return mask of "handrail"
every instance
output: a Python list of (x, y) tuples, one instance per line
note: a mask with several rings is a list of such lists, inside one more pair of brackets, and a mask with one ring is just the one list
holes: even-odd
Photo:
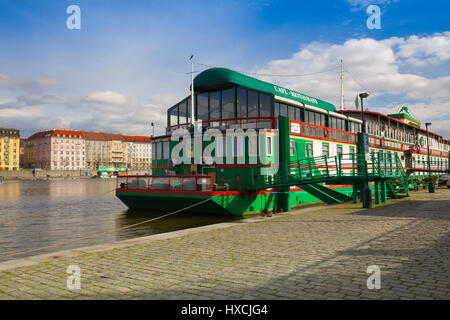
[[(259, 128), (259, 124), (262, 122), (267, 122), (267, 120), (271, 120), (271, 124), (269, 128), (263, 127), (267, 129), (277, 129), (277, 121), (278, 117), (274, 116), (268, 116), (264, 117), (245, 117), (229, 118), (208, 120), (204, 120), (198, 121), (198, 123), (202, 122), (202, 126), (208, 125), (212, 128), (216, 128), (221, 126), (225, 126), (225, 128), (229, 128), (231, 125), (235, 125), (239, 124), (239, 128), (242, 129), (243, 127), (252, 128), (251, 126), (245, 126), (245, 124), (251, 123), (249, 124), (255, 123), (255, 128)], [(190, 127), (192, 123), (188, 123), (180, 124), (166, 127), (166, 133), (169, 133), (178, 128), (185, 127)], [(215, 123), (218, 123), (218, 126), (214, 126)], [(244, 123), (249, 120), (251, 122)]]
[(393, 155), (389, 153), (381, 151), (379, 153), (372, 153), (367, 161), (366, 155), (361, 155), (353, 153), (345, 154), (341, 154), (331, 157), (325, 155), (317, 157), (309, 157), (305, 158), (278, 164), (279, 172), (275, 175), (273, 180), (269, 181), (268, 176), (263, 176), (254, 173), (257, 168), (251, 168), (252, 180), (252, 185), (260, 188), (273, 186), (279, 184), (287, 184), (294, 185), (297, 183), (311, 183), (315, 180), (325, 181), (328, 179), (334, 179), (342, 177), (367, 177), (370, 179), (386, 179), (400, 177), (403, 182), (407, 183), (407, 176), (400, 159), (397, 154)]

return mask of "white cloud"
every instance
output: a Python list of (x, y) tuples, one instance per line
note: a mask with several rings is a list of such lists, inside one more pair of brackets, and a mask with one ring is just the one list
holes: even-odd
[(397, 56), (401, 59), (405, 59), (409, 63), (418, 66), (424, 66), (430, 64), (437, 64), (445, 61), (450, 60), (450, 32), (439, 33), (421, 38), (415, 35), (410, 37), (406, 40), (401, 38), (397, 40), (398, 44), (398, 52)]
[(356, 9), (360, 9), (368, 7), (370, 5), (388, 5), (392, 3), (399, 2), (399, 0), (346, 0), (346, 2)]
[(60, 86), (62, 83), (61, 79), (46, 77), (28, 78), (24, 78), (10, 77), (4, 74), (0, 74), (0, 88), (13, 89), (17, 89), (25, 91), (31, 93), (42, 93), (46, 89)]
[(108, 91), (105, 91), (101, 92), (94, 92), (89, 94), (84, 100), (84, 101), (88, 103), (92, 103), (98, 105), (124, 105), (128, 102), (127, 101), (126, 97), (121, 94), (114, 92)]
[[(445, 68), (450, 58), (450, 32), (446, 32), (424, 37), (413, 36), (406, 39), (393, 37), (385, 40), (365, 39), (351, 39), (341, 44), (334, 44), (313, 42), (303, 47), (289, 58), (281, 60), (274, 60), (268, 63), (266, 67), (254, 71), (260, 74), (306, 74), (337, 67), (343, 58), (345, 68), (349, 71), (344, 74), (345, 104), (348, 108), (354, 108), (353, 102), (357, 93), (368, 90), (375, 93), (366, 102), (370, 109), (384, 111), (393, 112), (399, 104), (407, 104), (419, 120), (436, 118), (441, 119), (450, 117), (450, 75), (432, 78), (410, 72), (401, 72), (406, 66), (408, 70), (413, 70), (418, 65), (415, 59), (420, 60), (425, 64), (432, 63)], [(261, 77), (262, 80), (278, 84), (333, 103), (339, 108), (340, 87), (339, 82), (339, 69), (337, 68), (330, 72), (301, 77)], [(387, 100), (399, 103), (390, 104), (385, 102)], [(450, 130), (446, 129), (447, 135)]]

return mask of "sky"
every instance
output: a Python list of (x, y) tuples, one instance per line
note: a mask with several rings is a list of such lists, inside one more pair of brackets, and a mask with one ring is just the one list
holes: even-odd
[[(189, 94), (190, 76), (189, 57), (194, 54), (196, 74), (206, 69), (204, 65), (230, 68), (237, 71), (257, 73), (257, 78), (333, 103), (338, 109), (340, 104), (339, 64), (342, 58), (344, 67), (344, 107), (355, 110), (354, 101), (357, 92), (370, 92), (365, 104), (368, 110), (394, 114), (400, 105), (406, 105), (421, 123), (432, 122), (432, 131), (450, 139), (450, 27), (449, 18), (450, 2), (446, 0), (335, 0), (331, 1), (233, 0), (0, 0), (0, 126), (19, 128), (23, 138), (35, 132), (54, 128), (101, 131), (135, 135), (151, 135), (150, 122), (155, 123), (155, 134), (162, 134), (166, 126), (166, 109)], [(68, 29), (66, 21), (72, 14), (65, 11), (72, 4), (80, 7), (80, 29)], [(366, 23), (370, 16), (367, 12), (369, 5), (378, 5), (380, 12), (380, 29), (369, 29)]]

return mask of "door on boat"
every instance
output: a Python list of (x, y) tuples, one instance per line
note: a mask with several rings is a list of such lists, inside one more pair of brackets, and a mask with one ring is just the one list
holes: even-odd
[(405, 162), (405, 169), (409, 169), (412, 168), (412, 152), (408, 151), (406, 151), (404, 152)]

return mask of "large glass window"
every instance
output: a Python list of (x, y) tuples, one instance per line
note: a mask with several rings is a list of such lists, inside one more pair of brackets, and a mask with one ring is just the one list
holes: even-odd
[(291, 120), (295, 120), (295, 109), (297, 109), (296, 107), (290, 106), (288, 108), (288, 116)]
[(163, 159), (169, 159), (169, 152), (170, 150), (169, 145), (169, 141), (165, 141), (163, 144)]
[(208, 97), (208, 93), (201, 93), (197, 95), (197, 120), (205, 121), (209, 120), (209, 114)]
[(234, 90), (235, 89), (232, 88), (225, 90), (222, 91), (222, 118), (226, 119), (231, 118), (235, 118), (234, 105)]
[(260, 103), (260, 116), (263, 117), (268, 117), (272, 116), (272, 101), (271, 96), (260, 93), (259, 101)]
[(191, 98), (187, 98), (189, 99), (186, 99), (187, 103), (187, 123), (190, 123), (191, 121)]
[(160, 142), (156, 143), (156, 150), (157, 148), (156, 155), (156, 160), (160, 160), (162, 155), (161, 150), (162, 152), (161, 148), (162, 150), (162, 144), (163, 143)]
[(288, 106), (284, 104), (280, 103), (280, 115), (287, 116), (288, 116)]
[(169, 126), (179, 125), (178, 124), (178, 106), (179, 105), (175, 106), (170, 109), (169, 110)]
[(321, 114), (321, 118), (320, 125), (324, 127), (326, 126), (326, 116), (325, 114)]
[(220, 92), (216, 91), (217, 92), (211, 92), (210, 95), (210, 119), (213, 120), (221, 119), (220, 100)]
[(311, 111), (307, 110), (305, 110), (305, 122), (310, 123), (314, 123), (314, 115)]
[(184, 124), (188, 122), (187, 115), (187, 113), (186, 100), (185, 100), (178, 105), (179, 109), (179, 124)]
[(243, 88), (239, 87), (237, 89), (237, 118), (246, 118), (247, 116), (247, 90)]
[(248, 117), (257, 117), (259, 116), (258, 107), (258, 92), (252, 90), (248, 90)]

